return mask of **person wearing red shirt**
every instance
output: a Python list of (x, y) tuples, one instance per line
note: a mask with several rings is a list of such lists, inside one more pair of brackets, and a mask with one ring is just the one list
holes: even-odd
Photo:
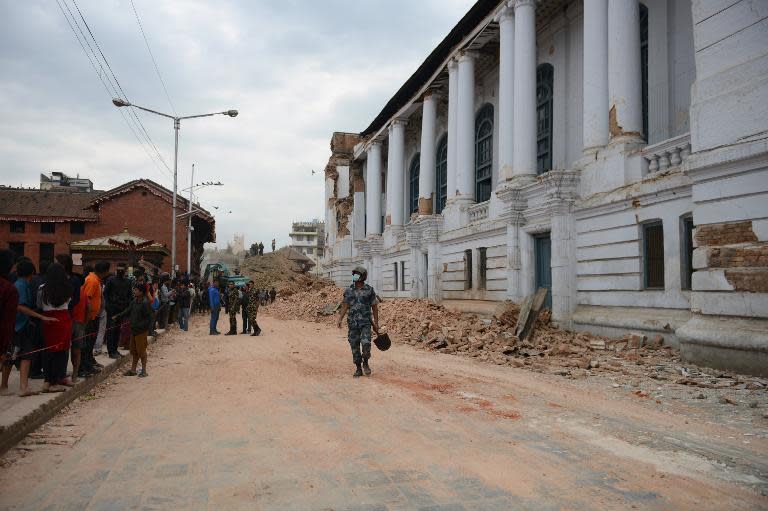
[(10, 271), (14, 262), (14, 253), (8, 250), (0, 251), (0, 366), (5, 358), (13, 337), (15, 317), (19, 299), (18, 291), (9, 278)]

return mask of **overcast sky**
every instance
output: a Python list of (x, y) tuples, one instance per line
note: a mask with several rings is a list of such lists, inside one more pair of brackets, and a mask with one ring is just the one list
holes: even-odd
[[(189, 187), (191, 164), (196, 163), (195, 181), (220, 180), (226, 186), (199, 190), (198, 199), (217, 217), (218, 245), (224, 247), (236, 231), (245, 233), (247, 243), (274, 239), (287, 244), (291, 221), (323, 218), (323, 177), (322, 170), (330, 155), (329, 142), (333, 131), (361, 132), (408, 77), (473, 4), (472, 0), (248, 0), (237, 1), (133, 0), (174, 107), (180, 116), (237, 108), (240, 116), (195, 119), (182, 122), (179, 163), (179, 189)], [(76, 8), (80, 10), (126, 95), (132, 102), (163, 111), (172, 111), (154, 67), (129, 0), (0, 0), (0, 184), (38, 187), (40, 174), (55, 170), (92, 179), (97, 189), (106, 189), (143, 176), (172, 187), (171, 173), (137, 141), (84, 53), (59, 6), (70, 9), (87, 34)], [(137, 114), (170, 168), (173, 164), (173, 122), (150, 114)]]

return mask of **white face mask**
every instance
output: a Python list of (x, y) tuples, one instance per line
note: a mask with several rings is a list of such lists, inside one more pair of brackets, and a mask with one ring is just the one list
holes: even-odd
[(355, 273), (354, 273), (352, 277), (353, 282), (357, 282), (359, 281), (361, 276), (359, 274)]

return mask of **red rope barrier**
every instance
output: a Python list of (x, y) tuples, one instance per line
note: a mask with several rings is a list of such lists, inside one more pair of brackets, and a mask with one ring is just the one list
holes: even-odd
[[(17, 358), (44, 351), (56, 348), (62, 345), (64, 343), (57, 343), (55, 345), (23, 353), (14, 354), (10, 359), (12, 361), (16, 360)], [(71, 339), (70, 342), (77, 341), (91, 337), (99, 336), (97, 331), (96, 333), (86, 334), (83, 336)], [(129, 322), (125, 321), (115, 326), (105, 329), (105, 333), (114, 329), (121, 328)]]

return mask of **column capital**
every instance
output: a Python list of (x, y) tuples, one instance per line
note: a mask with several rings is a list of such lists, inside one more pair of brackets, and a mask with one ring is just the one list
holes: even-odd
[(365, 151), (367, 154), (369, 153), (375, 148), (381, 149), (382, 143), (382, 141), (377, 138), (370, 140), (365, 149)]
[(427, 99), (431, 99), (436, 100), (443, 96), (439, 89), (435, 88), (430, 88), (426, 91), (425, 91), (422, 97), (422, 101), (426, 101)]
[(478, 56), (478, 52), (471, 50), (465, 50), (460, 53), (460, 54), (457, 60), (460, 63), (464, 61), (471, 60), (476, 60)]
[(494, 21), (500, 23), (504, 21), (510, 20), (514, 20), (514, 12), (513, 1), (511, 1), (502, 7), (496, 16), (495, 15)]
[(458, 61), (456, 57), (452, 57), (449, 61), (447, 65), (447, 68), (449, 72), (453, 72), (457, 71), (458, 67)]
[(405, 127), (409, 122), (409, 120), (404, 118), (396, 118), (391, 121), (391, 122), (388, 128), (390, 132), (397, 126), (401, 126)]
[(536, 6), (536, 0), (515, 0), (514, 5), (514, 9), (516, 10), (519, 8), (526, 7), (530, 7), (528, 6), (535, 8)]

